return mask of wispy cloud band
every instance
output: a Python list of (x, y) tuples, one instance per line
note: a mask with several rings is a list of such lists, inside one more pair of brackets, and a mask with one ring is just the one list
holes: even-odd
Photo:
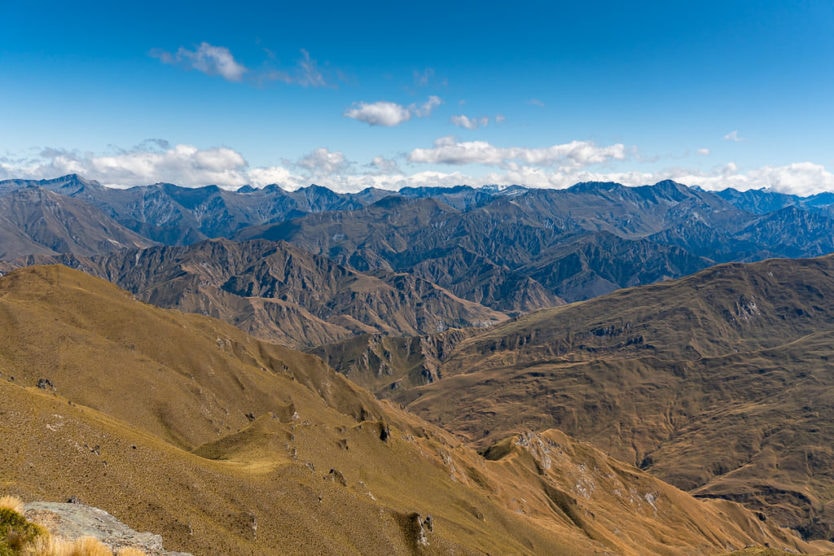
[(497, 147), (487, 142), (481, 141), (458, 142), (452, 137), (444, 137), (437, 140), (432, 148), (419, 148), (412, 150), (408, 157), (409, 162), (418, 163), (456, 165), (477, 164), (491, 166), (507, 166), (514, 164), (537, 166), (550, 166), (558, 164), (565, 167), (580, 167), (612, 160), (622, 160), (626, 157), (624, 144), (617, 144), (601, 147), (587, 141), (576, 141), (539, 148), (511, 147)]
[(275, 183), (287, 189), (295, 189), (314, 182), (343, 192), (360, 190), (367, 187), (395, 189), (406, 186), (446, 186), (464, 184), (476, 186), (486, 184), (508, 185), (517, 184), (533, 187), (564, 188), (583, 181), (614, 181), (628, 185), (642, 185), (668, 179), (713, 190), (731, 187), (742, 190), (767, 187), (780, 192), (805, 195), (834, 190), (834, 174), (823, 165), (807, 161), (777, 166), (766, 166), (743, 171), (731, 163), (706, 171), (678, 168), (647, 172), (635, 170), (593, 169), (593, 164), (618, 160), (620, 146), (595, 147), (590, 143), (579, 141), (537, 149), (518, 147), (499, 148), (483, 143), (463, 156), (457, 152), (451, 158), (432, 155), (426, 162), (454, 165), (478, 162), (494, 167), (494, 171), (476, 175), (456, 170), (444, 171), (434, 169), (405, 172), (395, 160), (377, 156), (367, 164), (356, 164), (339, 151), (318, 148), (294, 161), (283, 161), (278, 165), (251, 167), (241, 153), (228, 147), (199, 148), (192, 145), (171, 145), (161, 140), (150, 140), (132, 149), (103, 154), (84, 153), (48, 147), (28, 156), (0, 156), (0, 178), (47, 179), (70, 173), (77, 173), (111, 186), (124, 187), (169, 181), (185, 187), (212, 184), (232, 189), (247, 184), (259, 186)]
[(164, 63), (188, 70), (195, 70), (208, 75), (217, 76), (232, 82), (241, 82), (246, 77), (253, 83), (262, 84), (266, 82), (273, 81), (305, 87), (325, 87), (330, 85), (330, 81), (324, 76), (317, 63), (304, 48), (300, 50), (301, 56), (294, 67), (287, 69), (270, 68), (254, 70), (237, 61), (227, 47), (213, 45), (203, 42), (193, 50), (181, 46), (174, 54), (157, 48), (149, 54)]

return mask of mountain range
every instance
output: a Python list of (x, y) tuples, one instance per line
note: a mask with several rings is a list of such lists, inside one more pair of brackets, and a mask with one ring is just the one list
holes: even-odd
[[(430, 282), (462, 299), (511, 316), (571, 301), (587, 299), (621, 288), (687, 275), (722, 261), (752, 261), (772, 257), (811, 257), (834, 251), (834, 222), (830, 209), (834, 196), (819, 195), (802, 198), (765, 191), (709, 192), (668, 181), (634, 188), (612, 183), (584, 183), (565, 190), (544, 190), (509, 187), (404, 188), (398, 192), (371, 189), (343, 195), (315, 185), (289, 193), (277, 186), (229, 191), (213, 186), (191, 189), (165, 183), (117, 190), (71, 175), (44, 181), (8, 180), (0, 183), (0, 221), (5, 222), (4, 267), (18, 266), (30, 256), (94, 257), (126, 247), (143, 248), (156, 244), (186, 247), (210, 239), (284, 241), (361, 273), (407, 273)], [(84, 218), (72, 216), (84, 207)]]
[[(8, 404), (7, 446), (25, 445), (24, 456), (0, 450), (21, 498), (64, 498), (72, 482), (41, 485), (52, 474), (78, 475), (86, 498), (141, 530), (158, 530), (178, 546), (203, 554), (215, 543), (225, 551), (263, 553), (287, 533), (287, 553), (304, 552), (314, 537), (321, 553), (348, 547), (363, 553), (546, 553), (699, 553), (737, 550), (750, 543), (812, 553), (834, 549), (818, 540), (834, 540), (833, 387), (828, 371), (834, 315), (834, 194), (798, 197), (763, 190), (710, 192), (668, 181), (638, 188), (594, 181), (562, 190), (486, 187), (372, 189), (344, 195), (316, 185), (289, 192), (275, 185), (259, 189), (185, 188), (166, 183), (118, 190), (72, 175), (53, 180), (0, 182), (0, 273), (1, 386)], [(137, 474), (139, 468), (174, 491), (171, 501), (142, 491), (155, 488)], [(86, 459), (74, 455), (101, 452), (107, 442), (112, 458)], [(140, 466), (128, 462), (142, 442), (148, 449)], [(279, 500), (280, 516), (268, 527), (271, 501)], [(67, 430), (50, 416), (73, 416)], [(226, 501), (232, 510), (204, 509)], [(107, 499), (126, 484), (128, 495)]]
[(297, 347), (308, 347), (337, 341), (357, 334), (380, 333), (399, 335), (420, 335), (452, 328), (489, 326), (507, 319), (506, 315), (479, 304), (461, 299), (433, 283), (410, 274), (383, 271), (367, 274), (339, 264), (324, 256), (311, 254), (286, 243), (257, 240), (238, 242), (222, 239), (190, 245), (126, 250), (74, 263), (80, 268), (107, 279), (136, 294), (138, 298), (157, 305), (221, 318), (258, 337)]
[[(765, 258), (818, 256), (834, 250), (833, 195), (802, 198), (761, 190), (709, 192), (668, 181), (644, 187), (626, 187), (613, 183), (582, 183), (565, 190), (545, 190), (510, 187), (405, 188), (397, 192), (372, 189), (345, 195), (314, 185), (291, 192), (273, 186), (226, 191), (213, 185), (194, 189), (165, 184), (115, 190), (73, 175), (44, 181), (8, 180), (0, 183), (0, 200), (7, 204), (22, 195), (32, 198), (7, 210), (28, 215), (8, 224), (3, 232), (6, 269), (26, 263), (26, 256), (52, 256), (91, 257), (114, 252), (123, 247), (144, 248), (155, 244), (186, 247), (211, 239), (283, 241), (361, 273), (407, 273), (430, 282), (462, 299), (511, 316), (571, 301), (587, 299), (621, 288), (687, 275), (719, 262), (760, 260)], [(86, 210), (83, 218), (67, 221), (81, 206)], [(67, 216), (42, 219), (42, 212)], [(61, 241), (72, 226), (74, 239)], [(105, 232), (110, 241), (104, 245), (100, 236)], [(76, 225), (83, 220), (89, 230)]]

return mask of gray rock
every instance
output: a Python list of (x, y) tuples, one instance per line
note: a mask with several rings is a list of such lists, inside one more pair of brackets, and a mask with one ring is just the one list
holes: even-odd
[(163, 547), (163, 538), (159, 535), (146, 532), (137, 532), (121, 522), (104, 510), (78, 503), (31, 502), (24, 505), (26, 518), (45, 527), (55, 536), (69, 540), (73, 540), (87, 536), (95, 537), (115, 551), (122, 548), (131, 547), (142, 550), (149, 556), (192, 556), (186, 553), (166, 551)]

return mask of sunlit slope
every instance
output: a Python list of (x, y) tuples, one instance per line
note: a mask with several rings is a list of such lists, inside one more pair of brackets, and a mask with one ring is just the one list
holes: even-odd
[(513, 431), (557, 427), (697, 494), (737, 499), (814, 537), (831, 538), (834, 534), (834, 379), (834, 257), (806, 260), (773, 260), (747, 265), (723, 265), (678, 281), (620, 291), (600, 298), (526, 316), (463, 341), (439, 369), (443, 380), (401, 394), (413, 410), (485, 446)]
[(220, 321), (149, 307), (105, 282), (62, 267), (31, 267), (0, 278), (0, 373), (0, 470), (0, 488), (28, 499), (64, 500), (72, 496), (111, 513), (134, 528), (161, 533), (169, 548), (202, 554), (347, 553), (378, 554), (442, 553), (569, 554), (594, 552), (700, 554), (764, 544), (803, 551), (824, 550), (827, 546), (806, 544), (731, 502), (702, 502), (555, 430), (504, 439), (482, 457), (447, 433), (373, 397), (330, 370), (317, 358), (256, 341)]

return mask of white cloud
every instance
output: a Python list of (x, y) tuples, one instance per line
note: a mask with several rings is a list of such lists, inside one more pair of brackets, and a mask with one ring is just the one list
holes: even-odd
[(740, 142), (744, 141), (744, 137), (743, 139), (739, 134), (738, 130), (734, 130), (724, 135), (723, 139), (727, 141), (734, 142)]
[(497, 147), (483, 141), (457, 142), (451, 136), (437, 139), (432, 149), (414, 149), (408, 156), (409, 161), (419, 163), (462, 165), (475, 164), (510, 167), (514, 165), (550, 166), (558, 164), (565, 168), (585, 166), (591, 164), (597, 164), (611, 160), (621, 160), (625, 158), (625, 147), (621, 144), (599, 147), (589, 142), (577, 141), (540, 148), (508, 147)]
[(297, 83), (303, 86), (322, 87), (326, 85), (325, 79), (317, 66), (317, 62), (310, 57), (308, 51), (301, 49), (302, 58), (299, 62), (300, 74)]
[(261, 187), (272, 184), (276, 184), (286, 189), (291, 190), (307, 184), (299, 181), (299, 177), (294, 175), (287, 168), (279, 166), (272, 167), (265, 167), (253, 168), (248, 172), (249, 180), (249, 184), (255, 187)]
[(474, 118), (470, 118), (465, 115), (453, 115), (450, 120), (456, 126), (471, 130), (477, 129), (479, 127), (484, 127), (488, 125), (489, 119), (488, 117)]
[(539, 99), (535, 98), (532, 98), (528, 100), (528, 104), (538, 107), (544, 107), (545, 103)]
[(328, 86), (328, 81), (319, 69), (317, 61), (312, 58), (307, 50), (300, 49), (301, 57), (293, 70), (288, 71), (273, 69), (260, 72), (255, 78), (257, 82), (261, 83), (267, 81), (278, 81), (286, 84), (295, 85), (299, 85), (303, 87), (324, 87)]
[[(477, 176), (461, 172), (425, 171), (408, 174), (401, 173), (398, 168), (388, 172), (344, 173), (335, 174), (320, 183), (337, 191), (354, 192), (369, 187), (396, 189), (407, 186), (448, 186), (464, 184), (476, 186), (487, 184), (506, 185), (517, 184), (535, 188), (567, 188), (579, 182), (592, 181), (613, 181), (629, 186), (652, 184), (665, 179), (671, 179), (689, 185), (697, 185), (709, 190), (719, 190), (730, 186), (740, 190), (768, 187), (781, 192), (802, 195), (808, 195), (824, 191), (834, 191), (834, 175), (822, 166), (807, 162), (775, 167), (765, 167), (742, 172), (732, 163), (701, 173), (680, 169), (650, 172), (636, 170), (596, 172), (583, 168), (562, 168), (555, 170), (539, 166), (517, 165)], [(310, 183), (297, 176), (278, 182), (293, 189)]]
[(202, 149), (189, 145), (180, 145), (164, 148), (146, 143), (130, 151), (120, 151), (113, 154), (101, 155), (56, 149), (47, 149), (6, 171), (11, 176), (36, 179), (52, 178), (69, 173), (76, 173), (111, 186), (124, 187), (159, 182), (170, 182), (185, 186), (197, 186), (212, 184), (230, 187), (244, 185), (247, 181), (247, 164), (241, 153), (225, 147)]
[(389, 127), (396, 126), (410, 119), (412, 114), (409, 109), (403, 106), (392, 102), (382, 101), (371, 103), (367, 103), (361, 102), (355, 105), (344, 113), (344, 116), (364, 122), (372, 126), (382, 126)]
[(697, 154), (704, 156), (708, 156), (710, 153), (711, 152), (709, 148), (700, 148), (697, 150)]
[(163, 51), (153, 51), (152, 55), (160, 59), (163, 63), (183, 66), (190, 69), (194, 69), (209, 75), (218, 75), (230, 81), (240, 81), (248, 69), (235, 60), (228, 48), (212, 45), (203, 41), (196, 50), (191, 50), (181, 47), (173, 54)]
[(494, 118), (496, 124), (500, 124), (504, 122), (506, 119), (504, 115), (503, 114), (499, 114), (495, 116), (495, 120)]
[(805, 196), (825, 191), (834, 191), (834, 174), (821, 165), (810, 162), (801, 162), (778, 166), (765, 166), (744, 172), (739, 171), (737, 165), (731, 162), (707, 172), (690, 172), (682, 169), (675, 172), (673, 178), (688, 185), (697, 185), (710, 190), (718, 190), (730, 187), (741, 190), (767, 188), (780, 192)]
[(245, 173), (246, 161), (239, 153), (229, 148), (221, 147), (202, 150), (190, 145), (177, 145), (161, 152), (147, 151), (129, 152), (111, 156), (95, 156), (84, 161), (96, 178), (105, 183), (120, 184), (131, 184), (166, 181), (192, 186), (214, 184), (237, 186), (245, 184), (247, 180)]
[(823, 191), (834, 191), (834, 175), (821, 165), (810, 162), (800, 162), (776, 167), (766, 166), (751, 173), (752, 179), (760, 183), (764, 183), (769, 187), (777, 191), (802, 195), (809, 195)]
[(380, 126), (391, 127), (399, 125), (409, 120), (413, 117), (428, 117), (434, 109), (442, 103), (442, 99), (436, 96), (430, 96), (426, 102), (421, 105), (412, 104), (407, 107), (393, 102), (381, 101), (370, 103), (360, 102), (344, 112), (343, 116), (364, 122), (372, 126)]
[(399, 166), (395, 160), (389, 159), (382, 156), (376, 156), (368, 166), (370, 168), (377, 174), (387, 174), (402, 175), (402, 172)]
[(395, 160), (379, 156), (362, 165), (352, 163), (342, 152), (319, 148), (294, 161), (272, 166), (251, 167), (240, 153), (228, 147), (199, 148), (191, 145), (171, 145), (161, 140), (149, 140), (130, 150), (104, 154), (97, 154), (48, 148), (22, 156), (0, 155), (0, 178), (47, 179), (73, 172), (111, 186), (123, 187), (160, 182), (168, 182), (190, 187), (213, 184), (234, 189), (245, 184), (262, 186), (273, 183), (290, 190), (309, 185), (312, 181), (342, 192), (357, 191), (367, 187), (390, 189), (422, 185), (445, 186), (463, 184), (476, 186), (486, 184), (508, 185), (517, 184), (533, 187), (564, 188), (582, 181), (614, 181), (630, 186), (648, 184), (668, 179), (714, 191), (730, 187), (742, 190), (767, 188), (786, 193), (805, 195), (834, 190), (834, 173), (822, 165), (806, 161), (777, 166), (742, 169), (732, 162), (706, 170), (675, 168), (658, 171), (612, 170), (594, 171), (593, 164), (621, 161), (624, 151), (621, 145), (602, 147), (579, 141), (537, 149), (515, 147), (499, 148), (484, 142), (457, 143), (453, 138), (440, 138), (433, 149), (415, 150), (410, 157), (413, 162), (431, 162), (439, 164), (482, 164), (493, 167), (494, 171), (481, 174), (432, 170), (404, 173)]
[[(248, 68), (236, 61), (228, 48), (212, 45), (203, 41), (194, 51), (181, 47), (174, 54), (158, 49), (151, 51), (151, 55), (165, 63), (189, 69), (194, 69), (210, 75), (218, 75), (230, 81), (240, 82), (246, 76), (249, 82), (257, 84), (273, 81), (305, 87), (325, 87), (329, 85), (329, 81), (319, 68), (318, 63), (305, 49), (300, 49), (300, 58), (294, 67), (288, 70), (267, 68), (255, 70)], [(275, 60), (275, 54), (268, 49), (263, 49), (269, 60)]]
[(304, 169), (314, 176), (329, 176), (346, 171), (349, 167), (350, 163), (341, 152), (332, 152), (325, 148), (319, 148), (300, 159), (297, 163), (298, 166)]

